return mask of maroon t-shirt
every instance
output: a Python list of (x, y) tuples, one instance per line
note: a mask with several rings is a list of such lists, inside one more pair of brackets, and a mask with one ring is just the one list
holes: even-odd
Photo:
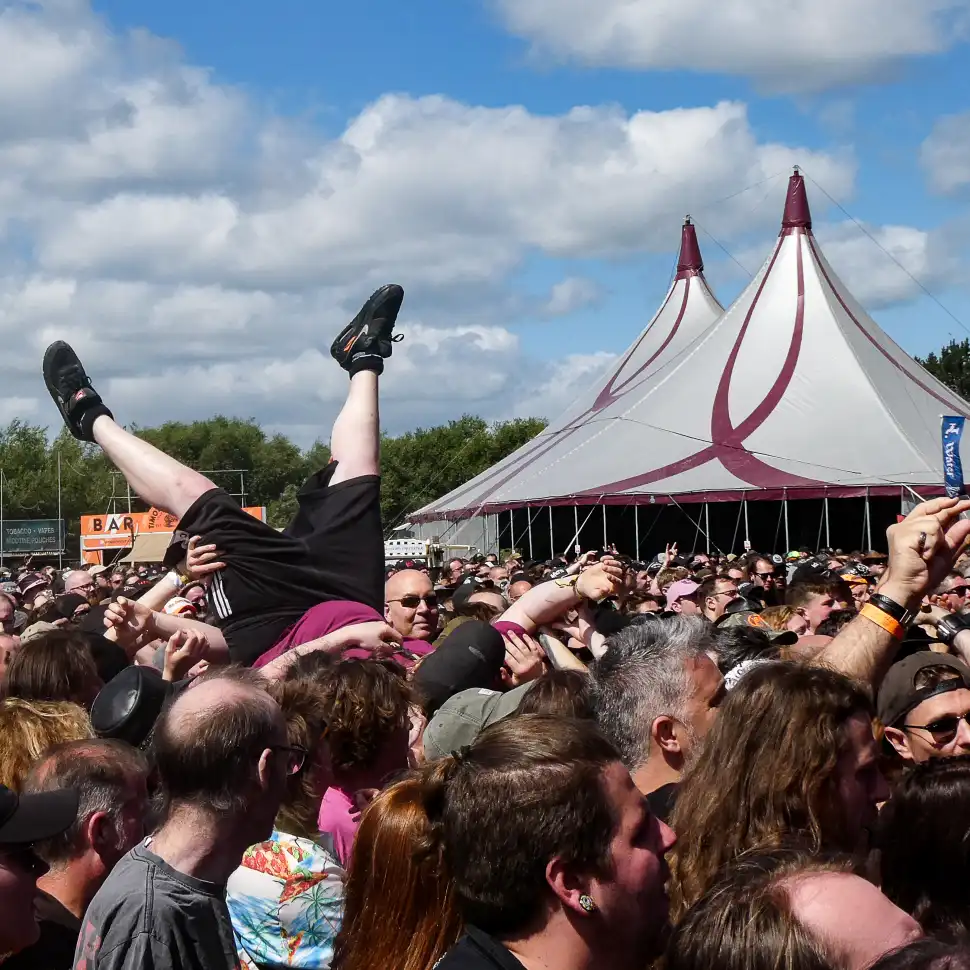
[[(378, 611), (361, 603), (335, 600), (323, 602), (307, 611), (295, 625), (271, 648), (257, 659), (253, 666), (259, 669), (294, 647), (307, 643), (348, 626), (366, 622), (384, 622), (384, 618)], [(406, 667), (413, 666), (416, 659), (433, 651), (432, 645), (422, 640), (405, 638), (402, 645), (392, 654), (392, 659)], [(351, 648), (343, 652), (342, 657), (366, 659), (374, 657), (372, 652), (362, 648)]]

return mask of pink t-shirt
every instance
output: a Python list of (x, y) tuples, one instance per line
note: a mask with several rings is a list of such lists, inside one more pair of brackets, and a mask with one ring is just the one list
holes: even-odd
[(511, 621), (497, 620), (491, 624), (500, 634), (504, 635), (511, 632), (516, 634), (517, 636), (522, 637), (527, 635), (526, 630), (519, 624)]
[(320, 832), (329, 834), (332, 838), (332, 843), (338, 859), (345, 869), (350, 861), (354, 841), (361, 814), (357, 809), (351, 797), (339, 787), (331, 786), (326, 791), (321, 802), (318, 818), (318, 825)]
[[(294, 626), (271, 648), (255, 661), (254, 668), (262, 667), (294, 647), (307, 643), (348, 626), (366, 622), (384, 622), (384, 617), (376, 610), (358, 602), (334, 600), (321, 603), (308, 610)], [(405, 638), (400, 648), (391, 657), (406, 668), (412, 667), (416, 659), (433, 651), (432, 645), (422, 640)], [(365, 659), (374, 657), (372, 651), (360, 648), (350, 648), (343, 653), (343, 657)]]

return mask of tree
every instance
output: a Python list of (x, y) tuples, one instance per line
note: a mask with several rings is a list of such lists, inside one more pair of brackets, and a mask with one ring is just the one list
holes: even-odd
[(959, 341), (953, 339), (937, 353), (932, 351), (924, 360), (918, 357), (915, 359), (931, 374), (965, 400), (970, 400), (970, 338)]
[[(286, 526), (296, 512), (298, 489), (310, 475), (330, 462), (330, 450), (318, 441), (305, 452), (281, 434), (268, 437), (256, 422), (218, 416), (190, 423), (170, 422), (153, 429), (131, 428), (135, 433), (187, 465), (210, 474), (216, 483), (231, 492), (239, 492), (239, 477), (228, 470), (243, 469), (246, 504), (266, 507), (268, 524), (278, 528)], [(64, 429), (51, 441), (45, 429), (16, 420), (0, 431), (0, 469), (3, 475), (3, 516), (5, 520), (55, 518), (58, 511), (58, 455), (61, 469), (60, 507), (67, 529), (67, 550), (73, 555), (78, 547), (80, 515), (108, 511), (115, 486), (123, 493), (123, 482), (98, 447), (77, 441)], [(413, 431), (396, 438), (382, 438), (382, 509), (386, 528), (400, 523), (408, 513), (457, 487), (516, 450), (546, 427), (544, 421), (535, 418), (519, 419), (490, 426), (480, 418), (466, 415), (445, 425)], [(133, 509), (144, 510), (146, 506), (133, 497)]]

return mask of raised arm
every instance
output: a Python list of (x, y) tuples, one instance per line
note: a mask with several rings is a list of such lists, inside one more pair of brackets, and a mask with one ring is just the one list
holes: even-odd
[[(888, 528), (889, 563), (877, 589), (878, 594), (888, 599), (900, 615), (917, 611), (924, 596), (938, 585), (952, 568), (970, 534), (970, 521), (960, 518), (960, 514), (970, 509), (970, 501), (942, 498), (920, 504), (900, 523)], [(865, 607), (863, 613), (847, 625), (811, 662), (834, 668), (863, 683), (874, 692), (895, 658), (903, 631), (892, 615)]]
[(577, 576), (570, 576), (540, 584), (523, 595), (500, 617), (501, 621), (514, 623), (523, 628), (527, 633), (534, 634), (540, 626), (553, 622), (569, 610), (574, 608), (585, 599), (597, 602), (615, 593), (623, 582), (623, 568), (617, 560), (606, 558)]

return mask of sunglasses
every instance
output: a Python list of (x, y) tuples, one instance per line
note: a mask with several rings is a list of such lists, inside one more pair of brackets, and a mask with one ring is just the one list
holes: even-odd
[(49, 870), (48, 864), (36, 854), (32, 845), (27, 845), (0, 849), (0, 861), (9, 868), (15, 868), (35, 876), (41, 876)]
[(395, 599), (390, 600), (387, 602), (398, 602), (403, 607), (407, 609), (417, 609), (423, 601), (430, 609), (438, 608), (439, 603), (439, 599), (436, 593), (430, 593), (422, 596), (414, 595), (410, 595)]
[(960, 715), (947, 715), (939, 718), (927, 725), (922, 726), (912, 725), (905, 725), (904, 730), (911, 731), (915, 730), (926, 731), (933, 735), (933, 742), (938, 745), (944, 745), (950, 742), (956, 737), (961, 721), (965, 721), (970, 725), (970, 711)]
[(307, 750), (301, 746), (293, 745), (269, 745), (269, 750), (276, 752), (282, 752), (286, 754), (287, 758), (287, 775), (290, 776), (297, 774), (303, 767), (307, 756)]

